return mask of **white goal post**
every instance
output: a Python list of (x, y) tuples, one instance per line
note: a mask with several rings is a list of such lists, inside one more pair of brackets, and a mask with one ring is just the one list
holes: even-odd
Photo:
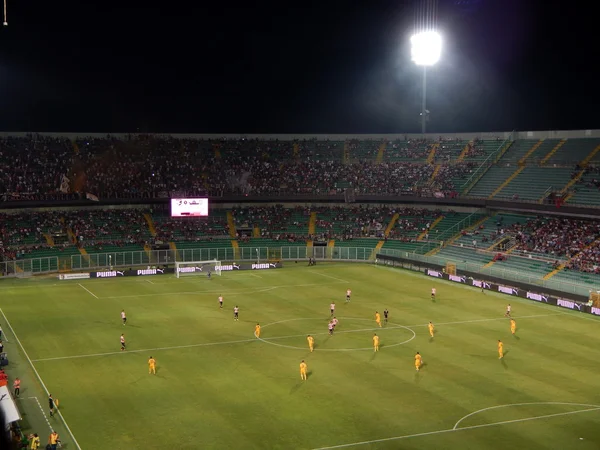
[(210, 274), (221, 275), (221, 261), (214, 260), (202, 261), (183, 262), (175, 261), (175, 273), (177, 278), (183, 276), (194, 275), (207, 276)]

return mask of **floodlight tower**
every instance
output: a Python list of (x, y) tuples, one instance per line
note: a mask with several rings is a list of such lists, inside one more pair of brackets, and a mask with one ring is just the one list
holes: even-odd
[(435, 65), (439, 60), (441, 56), (442, 43), (442, 39), (440, 34), (433, 30), (424, 30), (416, 33), (411, 37), (411, 60), (418, 66), (423, 66), (423, 83), (421, 116), (422, 132), (424, 136), (426, 133), (426, 124), (429, 112), (426, 108), (427, 67)]

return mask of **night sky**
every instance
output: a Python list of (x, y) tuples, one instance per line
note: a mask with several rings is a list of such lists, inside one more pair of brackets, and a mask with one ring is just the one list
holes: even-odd
[[(384, 133), (420, 131), (421, 70), (410, 61), (409, 37), (415, 25), (414, 1), (350, 1), (324, 0), (312, 2), (154, 1), (8, 0), (8, 26), (0, 30), (0, 130), (18, 131), (258, 133)], [(597, 29), (592, 9), (575, 7), (582, 2), (511, 0), (439, 0), (438, 24), (445, 41), (441, 62), (428, 72), (428, 108), (431, 112), (430, 132), (447, 132), (600, 128), (598, 73)]]

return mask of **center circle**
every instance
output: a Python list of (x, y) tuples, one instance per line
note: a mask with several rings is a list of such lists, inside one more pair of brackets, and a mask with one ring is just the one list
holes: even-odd
[[(402, 345), (407, 343), (416, 338), (416, 333), (409, 327), (388, 322), (388, 326), (381, 328), (364, 329), (356, 330), (346, 330), (338, 331), (337, 334), (353, 333), (394, 329), (402, 329), (407, 330), (413, 335), (404, 341), (390, 344), (384, 343), (383, 347), (388, 348)], [(309, 333), (299, 335), (268, 337), (259, 337), (258, 339), (263, 342), (272, 345), (284, 348), (299, 350), (305, 350), (309, 347), (307, 345), (301, 346), (286, 345), (276, 342), (277, 340), (303, 337), (305, 338)], [(287, 319), (266, 324), (261, 326), (261, 330), (271, 326), (294, 321), (318, 321), (323, 322), (323, 318), (295, 318), (291, 319)], [(338, 348), (332, 349), (318, 348), (318, 352), (326, 351), (333, 352), (373, 350), (373, 346), (361, 348)], [(349, 321), (362, 321), (375, 322), (372, 319), (345, 317), (340, 317), (340, 320)], [(325, 332), (321, 333), (314, 333), (313, 336), (329, 334)]]

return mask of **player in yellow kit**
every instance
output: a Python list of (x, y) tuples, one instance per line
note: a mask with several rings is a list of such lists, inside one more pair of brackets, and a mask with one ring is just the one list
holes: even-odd
[(498, 340), (498, 349), (499, 359), (502, 359), (503, 357), (503, 344), (501, 340)]
[(148, 361), (149, 370), (149, 374), (156, 374), (156, 362), (155, 360), (151, 355)]
[(431, 321), (430, 321), (428, 325), (429, 332), (432, 339), (434, 336), (434, 326)]
[(258, 322), (255, 327), (255, 331), (254, 333), (257, 338), (261, 338), (260, 337), (261, 328)]
[(418, 351), (415, 356), (415, 367), (417, 372), (421, 370), (420, 369), (422, 365), (422, 358)]
[(307, 339), (310, 351), (311, 352), (313, 352), (314, 348), (314, 338), (310, 335), (308, 335)]
[(307, 380), (307, 365), (303, 359), (300, 364), (300, 370), (301, 380)]
[(377, 323), (379, 327), (382, 327), (381, 319), (381, 315), (376, 311), (375, 316), (376, 323)]
[(380, 340), (379, 336), (376, 335), (378, 334), (374, 334), (373, 339), (372, 337), (373, 341), (374, 351), (377, 352), (379, 351), (379, 346)]
[(513, 335), (516, 333), (516, 322), (515, 320), (511, 318), (510, 322), (510, 326), (511, 332)]

